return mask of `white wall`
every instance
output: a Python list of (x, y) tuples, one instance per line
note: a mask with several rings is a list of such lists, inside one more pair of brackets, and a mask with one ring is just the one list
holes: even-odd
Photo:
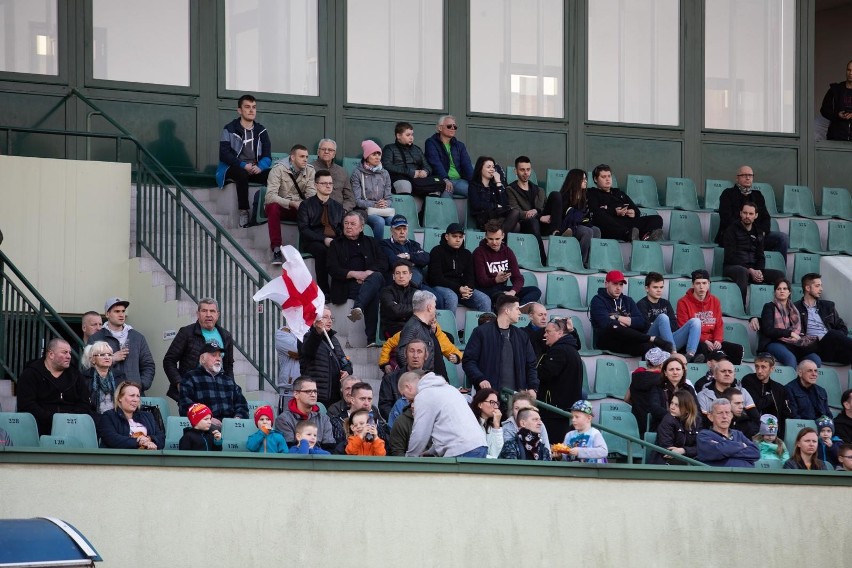
[(3, 251), (58, 312), (80, 313), (90, 310), (103, 311), (104, 300), (112, 296), (125, 296), (128, 292), (128, 267), (130, 224), (130, 164), (0, 156), (0, 223), (4, 234)]

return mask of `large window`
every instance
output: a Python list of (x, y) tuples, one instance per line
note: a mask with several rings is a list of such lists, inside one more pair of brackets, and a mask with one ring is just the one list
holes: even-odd
[(795, 0), (714, 0), (705, 3), (705, 124), (707, 128), (717, 129), (791, 133), (795, 131), (795, 57), (796, 43)]
[(93, 77), (97, 79), (167, 85), (190, 86), (190, 49), (189, 0), (147, 0), (143, 3), (136, 0), (93, 0)]
[(588, 2), (588, 119), (596, 121), (660, 125), (679, 125), (679, 0), (595, 0)]
[(18, 0), (0, 0), (0, 55), (0, 71), (49, 75), (57, 75), (57, 0), (29, 0), (25, 2)]
[(226, 68), (226, 89), (245, 92), (262, 92), (314, 96), (319, 95), (318, 66), (318, 11), (317, 0), (225, 0)]
[(443, 0), (348, 0), (347, 8), (347, 102), (360, 104), (437, 109), (443, 108), (443, 63), (445, 48), (443, 25)]
[(559, 0), (470, 0), (470, 109), (475, 112), (560, 118), (564, 117), (563, 32), (563, 2)]

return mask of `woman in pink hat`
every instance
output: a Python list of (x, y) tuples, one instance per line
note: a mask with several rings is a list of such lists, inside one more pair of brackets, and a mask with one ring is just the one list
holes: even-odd
[[(373, 231), (374, 238), (381, 241), (384, 237), (384, 226), (389, 225), (394, 213), (390, 211), (392, 188), (390, 174), (381, 166), (382, 150), (375, 141), (367, 139), (362, 142), (363, 157), (361, 162), (355, 169), (349, 179), (356, 202), (356, 207)], [(386, 209), (387, 215), (382, 215), (369, 209)]]

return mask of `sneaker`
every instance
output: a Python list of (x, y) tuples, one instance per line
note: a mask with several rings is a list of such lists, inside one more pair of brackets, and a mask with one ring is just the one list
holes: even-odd
[(244, 228), (248, 226), (249, 222), (249, 210), (240, 210), (239, 215), (239, 227)]
[(663, 350), (663, 351), (671, 353), (675, 350), (674, 345), (669, 342), (662, 339), (658, 337), (656, 337), (653, 342), (653, 344)]
[(698, 364), (707, 362), (706, 361), (706, 357), (702, 354), (697, 354), (694, 358), (692, 362)]
[(663, 239), (664, 234), (662, 229), (656, 229), (652, 231), (651, 231), (647, 240), (654, 241), (659, 241)]
[(634, 241), (639, 240), (640, 234), (639, 230), (637, 228), (633, 228), (630, 233), (630, 242)]
[(375, 342), (371, 342), (365, 347), (370, 348), (375, 348), (379, 347), (378, 343)]
[(357, 307), (352, 309), (349, 315), (347, 316), (350, 321), (354, 322), (358, 321), (362, 318), (363, 314), (362, 309)]
[(272, 265), (282, 265), (283, 263), (283, 256), (279, 247), (273, 251), (273, 254), (271, 262)]

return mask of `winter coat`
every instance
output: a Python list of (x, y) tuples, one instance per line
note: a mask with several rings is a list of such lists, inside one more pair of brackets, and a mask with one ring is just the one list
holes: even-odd
[(764, 236), (753, 224), (751, 230), (747, 230), (740, 222), (734, 222), (723, 232), (722, 243), (724, 250), (724, 266), (741, 266), (762, 271), (765, 267), (764, 246)]
[[(315, 195), (305, 200), (300, 206), (297, 212), (297, 222), (300, 235), (301, 245), (312, 242), (324, 243), (325, 236), (322, 222), (323, 202)], [(342, 235), (342, 222), (344, 214), (343, 207), (337, 202), (332, 199), (328, 199), (328, 219), (337, 236)]]
[(297, 173), (293, 171), (288, 157), (275, 162), (269, 174), (267, 181), (267, 191), (264, 198), (264, 205), (276, 204), (285, 209), (289, 209), (292, 204), (299, 203), (316, 194), (315, 177), (316, 170), (308, 163), (305, 168)]
[(75, 367), (69, 367), (57, 378), (50, 373), (45, 365), (45, 359), (41, 358), (28, 363), (19, 376), (17, 383), (17, 402), (18, 412), (25, 412), (33, 415), (38, 426), (39, 435), (47, 435), (51, 434), (53, 415), (57, 413), (80, 414), (91, 414), (89, 387), (86, 381)]
[(412, 315), (406, 323), (401, 331), (396, 355), (400, 368), (407, 368), (407, 359), (406, 348), (409, 343), (416, 339), (420, 339), (424, 341), (429, 349), (429, 354), (424, 364), (423, 369), (427, 371), (433, 371), (438, 375), (446, 378), (447, 374), (445, 362), (441, 354), (441, 347), (437, 334), (432, 332), (431, 325), (424, 322), (416, 315)]
[(415, 170), (422, 170), (426, 171), (428, 176), (432, 174), (432, 169), (426, 161), (422, 150), (416, 145), (406, 146), (398, 142), (394, 142), (385, 146), (382, 151), (382, 165), (389, 174), (392, 182), (400, 180), (410, 180), (414, 178)]
[(656, 431), (662, 419), (669, 414), (666, 405), (661, 404), (661, 395), (663, 378), (660, 371), (654, 371), (639, 367), (632, 373), (629, 390), (632, 413), (636, 418), (640, 435), (645, 433), (648, 421), (647, 416), (651, 415), (649, 432)]
[[(299, 362), (302, 376), (309, 377), (316, 381), (318, 393), (316, 399), (327, 407), (341, 399), (340, 387), (341, 360), (346, 356), (337, 337), (337, 332), (333, 329), (327, 332), (333, 346), (333, 351), (324, 334), (317, 331), (316, 327), (312, 326), (305, 336), (299, 352), (300, 356)], [(351, 373), (351, 368), (346, 370)]]
[[(131, 381), (142, 385), (142, 396), (151, 387), (155, 375), (156, 365), (148, 345), (144, 336), (133, 328), (128, 331), (127, 340), (129, 354), (125, 360), (113, 363), (112, 368), (115, 374), (123, 373)], [(114, 353), (120, 350), (119, 342), (109, 331), (106, 325), (88, 339), (88, 344), (91, 345), (98, 341), (105, 341), (112, 349)]]
[[(506, 440), (498, 457), (502, 459), (529, 460), (522, 442), (516, 433), (511, 439)], [(552, 461), (550, 449), (548, 445), (542, 439), (537, 449), (538, 461)]]
[(740, 213), (743, 203), (752, 202), (757, 208), (757, 217), (754, 222), (754, 227), (764, 235), (771, 231), (771, 217), (766, 206), (764, 197), (760, 191), (753, 189), (745, 196), (737, 185), (724, 190), (720, 195), (719, 206), (719, 213), (720, 223), (718, 231), (713, 240), (721, 246), (724, 233), (727, 228), (740, 221)]
[(413, 313), (412, 302), (414, 293), (420, 289), (411, 281), (408, 286), (402, 287), (393, 282), (382, 289), (379, 297), (381, 330), (384, 337), (389, 337), (402, 330), (406, 323), (411, 318)]
[[(198, 366), (201, 350), (206, 343), (200, 324), (196, 321), (195, 323), (182, 327), (174, 337), (163, 359), (163, 369), (170, 383), (167, 395), (174, 400), (179, 400), (178, 386), (182, 376)], [(221, 336), (224, 344), (222, 348), (224, 352), (222, 358), (223, 370), (227, 376), (233, 376), (233, 366), (234, 362), (233, 349), (233, 338), (229, 332), (217, 324), (215, 328)]]
[[(502, 364), (501, 359), (503, 338), (495, 320), (476, 327), (468, 340), (462, 365), (468, 380), (479, 389), (482, 380), (488, 380), (492, 388), (500, 392)], [(539, 390), (539, 384), (535, 355), (528, 336), (524, 330), (512, 325), (509, 329), (509, 340), (512, 346), (514, 374), (517, 382), (518, 390)], [(420, 406), (414, 405), (418, 412)]]
[(413, 411), (411, 405), (407, 405), (396, 419), (391, 430), (389, 444), (390, 450), (389, 455), (393, 456), (402, 457), (406, 455), (410, 436), (414, 421)]
[[(131, 436), (129, 421), (122, 410), (111, 410), (102, 414), (98, 422), (97, 432), (103, 448), (122, 449), (138, 449), (137, 439)], [(165, 434), (160, 429), (153, 415), (149, 412), (138, 410), (133, 415), (133, 420), (143, 425), (146, 429), (147, 435), (160, 451), (165, 448)]]
[[(368, 168), (363, 161), (354, 169), (350, 177), (350, 182), (357, 209), (365, 210), (370, 207), (376, 207), (375, 203), (380, 200), (391, 201), (392, 187), (390, 175), (384, 168), (376, 172)], [(382, 235), (376, 235), (376, 238), (382, 238)]]
[(286, 441), (281, 433), (273, 430), (266, 434), (259, 429), (248, 437), (246, 443), (246, 447), (250, 452), (271, 453), (290, 453)]
[[(697, 454), (697, 439), (698, 431), (695, 426), (691, 429), (687, 430), (684, 424), (677, 418), (668, 413), (661, 419), (657, 431), (656, 445), (667, 449), (671, 447), (684, 448), (686, 457), (695, 458)], [(653, 452), (651, 459), (651, 463), (659, 465), (684, 465), (684, 463), (672, 458), (667, 458), (658, 452)]]
[(439, 134), (436, 132), (425, 141), (424, 148), (427, 161), (431, 167), (434, 175), (444, 179), (449, 179), (450, 155), (452, 156), (452, 161), (461, 179), (471, 181), (473, 174), (473, 165), (465, 145), (455, 137), (450, 139), (450, 153), (448, 154)]
[(820, 110), (820, 114), (830, 122), (826, 135), (827, 140), (852, 141), (852, 120), (848, 119), (843, 119), (838, 116), (841, 111), (850, 111), (849, 104), (844, 100), (847, 96), (847, 89), (844, 82), (831, 83), (829, 88), (824, 97)]
[[(501, 210), (507, 212), (510, 210), (508, 194), (504, 183), (498, 186), (492, 178), (487, 186), (483, 185), (481, 178), (473, 179), (469, 182), (468, 199), (468, 205), (471, 216), (480, 225), (484, 224), (493, 213), (494, 210)], [(506, 179), (501, 173), (501, 180)]]
[(582, 399), (583, 363), (574, 344), (574, 338), (570, 335), (564, 335), (551, 346), (547, 350), (541, 357), (538, 363), (537, 370), (539, 381), (539, 398), (544, 402), (558, 407), (567, 411), (575, 401)]
[(190, 427), (185, 427), (184, 433), (179, 442), (179, 450), (206, 451), (222, 451), (222, 439), (216, 440), (213, 435), (212, 431), (203, 431)]
[[(345, 236), (339, 236), (333, 240), (328, 250), (326, 261), (328, 272), (331, 278), (330, 303), (337, 305), (345, 303), (348, 298), (348, 285), (350, 280), (345, 276), (352, 269), (349, 265), (349, 239)], [(362, 233), (356, 239), (359, 251), (363, 255), (365, 269), (380, 273), (383, 278), (388, 269), (386, 256), (379, 248), (377, 240)]]

